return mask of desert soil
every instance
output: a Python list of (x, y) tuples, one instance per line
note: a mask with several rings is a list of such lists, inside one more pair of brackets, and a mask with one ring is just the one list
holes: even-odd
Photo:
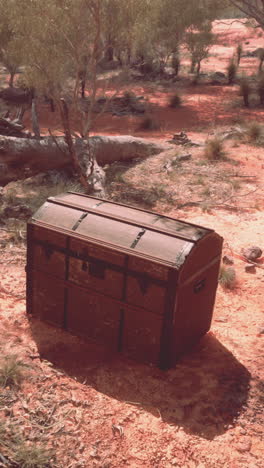
[[(121, 176), (113, 182), (113, 198), (118, 199), (119, 189), (125, 191), (127, 182), (131, 191), (141, 190), (150, 183), (162, 194), (150, 208), (168, 215), (212, 228), (224, 237), (224, 253), (233, 256), (237, 279), (234, 290), (218, 288), (211, 330), (189, 354), (182, 358), (175, 368), (165, 372), (150, 366), (138, 364), (119, 356), (110, 356), (106, 350), (26, 316), (25, 289), (25, 246), (4, 242), (6, 233), (1, 233), (3, 244), (0, 261), (0, 354), (15, 354), (30, 366), (20, 388), (1, 388), (0, 401), (0, 416), (9, 424), (15, 424), (29, 443), (42, 443), (56, 452), (52, 466), (68, 468), (120, 468), (124, 467), (165, 468), (175, 467), (194, 468), (260, 468), (263, 451), (263, 405), (264, 401), (263, 348), (264, 324), (263, 313), (264, 261), (260, 259), (254, 273), (247, 273), (240, 249), (254, 244), (264, 249), (263, 238), (264, 222), (263, 215), (264, 149), (244, 141), (227, 141), (226, 148), (228, 159), (216, 165), (204, 162), (202, 147), (191, 149), (192, 159), (167, 173), (163, 165), (172, 154), (162, 154), (133, 165), (119, 168)], [(191, 139), (202, 142), (217, 128), (229, 128), (238, 122), (263, 121), (264, 110), (256, 105), (248, 110), (242, 107), (237, 87), (201, 85), (191, 86), (138, 83), (128, 85), (130, 89), (149, 98), (152, 112), (163, 124), (160, 130), (151, 133), (136, 131), (140, 117), (131, 116), (115, 117), (105, 115), (97, 122), (94, 134), (128, 134), (166, 140), (178, 131), (185, 130)], [(218, 35), (218, 42), (203, 67), (205, 71), (224, 71), (235, 46), (241, 40), (246, 50), (253, 50), (263, 45), (263, 37), (257, 32), (248, 30), (239, 23), (232, 24), (215, 23), (215, 30)], [(43, 128), (51, 128), (56, 133), (61, 131), (58, 117), (50, 114), (44, 106), (41, 115)], [(168, 96), (181, 86), (183, 105), (178, 109), (167, 108)], [(248, 73), (256, 72), (257, 62), (255, 58), (243, 58), (240, 65)]]

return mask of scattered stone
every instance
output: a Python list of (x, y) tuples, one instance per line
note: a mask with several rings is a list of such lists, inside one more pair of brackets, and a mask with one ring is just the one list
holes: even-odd
[(243, 248), (241, 249), (241, 253), (247, 260), (251, 261), (255, 261), (262, 256), (262, 250), (257, 246), (252, 246), (245, 249)]
[(248, 273), (256, 273), (256, 268), (254, 264), (247, 264), (245, 267), (245, 271)]
[(234, 263), (234, 261), (232, 257), (228, 255), (225, 255), (223, 258), (223, 263), (227, 265), (233, 265)]
[(257, 336), (259, 336), (264, 335), (264, 327), (260, 327), (258, 330)]
[(192, 156), (189, 152), (188, 154), (184, 154), (174, 157), (166, 162), (163, 166), (163, 170), (164, 168), (167, 172), (171, 172), (173, 171), (173, 167), (177, 165), (177, 163), (184, 161), (188, 161), (191, 160)]
[(225, 80), (226, 80), (226, 75), (222, 72), (216, 71), (218, 72), (214, 72), (211, 76), (211, 84), (214, 85), (223, 85)]
[(193, 156), (189, 153), (185, 154), (183, 154), (176, 157), (175, 160), (178, 161), (187, 161), (191, 159), (192, 157)]
[(218, 71), (217, 71), (212, 74), (212, 78), (218, 79), (216, 78), (221, 78), (225, 79), (226, 77), (225, 73)]
[(195, 146), (201, 146), (201, 144), (200, 143), (191, 141), (188, 137), (186, 133), (182, 131), (182, 132), (174, 134), (172, 140), (168, 140), (168, 143), (173, 143), (171, 144), (186, 146), (184, 145)]
[(250, 438), (251, 437), (243, 437), (236, 445), (236, 449), (240, 452), (247, 452), (251, 450), (252, 442)]
[(244, 136), (246, 131), (241, 128), (242, 127), (237, 126), (236, 127), (232, 127), (229, 129), (221, 133), (218, 133), (218, 135), (223, 141), (228, 139), (235, 138), (240, 138)]

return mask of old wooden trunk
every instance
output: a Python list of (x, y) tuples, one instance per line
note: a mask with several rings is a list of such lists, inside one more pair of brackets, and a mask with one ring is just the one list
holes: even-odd
[(171, 367), (183, 353), (191, 348), (210, 327), (217, 285), (222, 245), (222, 238), (212, 230), (138, 209), (83, 195), (69, 192), (60, 196), (50, 198), (36, 213), (28, 224), (27, 293), (27, 312), (41, 319), (90, 340), (102, 343), (114, 351), (119, 351), (136, 360), (155, 364), (163, 368)]

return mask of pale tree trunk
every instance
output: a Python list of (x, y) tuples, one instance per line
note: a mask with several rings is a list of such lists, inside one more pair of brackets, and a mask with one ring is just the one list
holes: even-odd
[(32, 128), (34, 134), (36, 139), (40, 139), (40, 131), (38, 118), (36, 104), (34, 97), (32, 100), (31, 109)]
[[(72, 167), (72, 160), (70, 156), (68, 147), (64, 137), (43, 137), (39, 140), (32, 138), (23, 138), (0, 136), (0, 186), (4, 186), (12, 181), (23, 179), (33, 176), (41, 172), (46, 172), (50, 170), (68, 168)], [(81, 139), (73, 139), (73, 146), (90, 188), (89, 176), (91, 178), (91, 169), (90, 165), (93, 164), (93, 169), (106, 164), (110, 164), (116, 161), (127, 161), (136, 158), (145, 158), (169, 149), (171, 146), (152, 143), (144, 139), (127, 136), (116, 136), (111, 137), (101, 136), (94, 136), (89, 138), (89, 141)], [(94, 178), (94, 185), (98, 178), (98, 173), (94, 173)]]

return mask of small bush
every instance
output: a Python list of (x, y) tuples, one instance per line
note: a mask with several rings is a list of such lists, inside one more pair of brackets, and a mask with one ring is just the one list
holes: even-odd
[(160, 122), (155, 118), (150, 115), (146, 115), (142, 121), (141, 122), (138, 128), (140, 130), (148, 130), (150, 131), (159, 130), (161, 126)]
[(0, 367), (0, 384), (2, 387), (13, 386), (18, 386), (23, 378), (24, 376), (24, 370), (27, 365), (21, 362), (16, 355), (10, 355), (5, 357), (1, 360)]
[(236, 287), (236, 273), (234, 268), (222, 266), (220, 269), (219, 278), (219, 282), (222, 286), (223, 288), (232, 290), (233, 289)]
[(234, 83), (236, 76), (237, 71), (237, 67), (233, 59), (229, 62), (227, 69), (228, 83), (230, 85)]
[(261, 124), (260, 124), (257, 122), (253, 122), (249, 124), (247, 128), (247, 135), (249, 142), (253, 143), (257, 143), (260, 139), (262, 135), (263, 131)]
[(177, 94), (172, 95), (170, 98), (169, 105), (171, 108), (175, 108), (179, 107), (182, 103), (181, 97), (176, 93)]
[(52, 458), (52, 454), (47, 451), (44, 447), (34, 445), (30, 446), (26, 445), (26, 443), (21, 443), (17, 448), (14, 456), (16, 463), (18, 463), (20, 468), (46, 468), (51, 467)]
[(243, 96), (244, 103), (245, 107), (249, 107), (249, 98), (251, 91), (251, 89), (249, 81), (247, 78), (243, 78), (240, 82), (240, 95)]
[(126, 91), (125, 93), (124, 91), (123, 97), (124, 101), (127, 106), (134, 103), (136, 101), (136, 97), (135, 93), (134, 93), (130, 91)]
[(207, 140), (205, 147), (205, 151), (204, 156), (205, 154), (206, 159), (215, 161), (223, 159), (225, 154), (223, 148), (223, 142), (220, 138), (216, 137)]

